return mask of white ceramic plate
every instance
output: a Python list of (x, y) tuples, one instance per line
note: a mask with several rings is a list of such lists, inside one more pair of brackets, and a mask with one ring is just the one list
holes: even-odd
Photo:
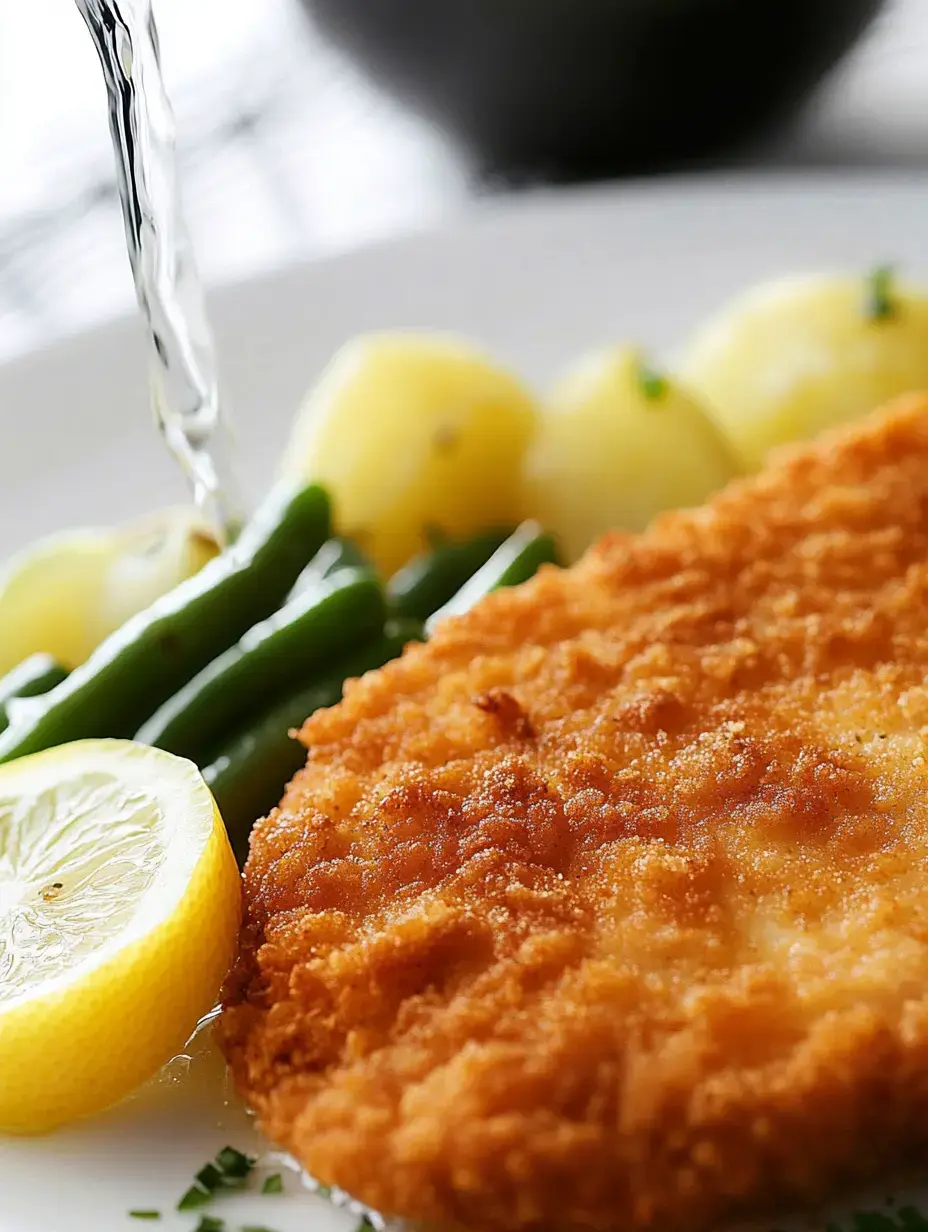
[[(496, 354), (540, 383), (585, 348), (620, 338), (638, 339), (668, 357), (690, 328), (729, 295), (759, 279), (808, 268), (861, 267), (896, 260), (913, 274), (928, 274), (928, 187), (916, 179), (828, 177), (683, 180), (535, 197), (478, 215), (457, 228), (393, 243), (222, 291), (212, 301), (220, 352), (250, 486), (257, 493), (270, 474), (297, 400), (338, 345), (361, 330), (410, 326), (462, 331), (486, 342)], [(183, 490), (156, 437), (147, 411), (143, 341), (137, 321), (128, 320), (0, 369), (0, 554), (52, 529), (80, 523), (107, 522), (183, 497)], [(42, 1140), (0, 1140), (0, 1232), (121, 1232), (133, 1228), (192, 1229), (197, 1217), (171, 1213), (193, 1172), (226, 1142), (247, 1149), (264, 1149), (227, 1087), (217, 1055), (201, 1040), (188, 1063), (181, 1061), (128, 1104), (88, 1123)], [(298, 1176), (290, 1175), (285, 1197), (234, 1197), (214, 1206), (230, 1231), (255, 1223), (281, 1232), (349, 1230), (357, 1220), (302, 1192)], [(161, 1209), (160, 1224), (136, 1224), (126, 1214), (133, 1207)]]

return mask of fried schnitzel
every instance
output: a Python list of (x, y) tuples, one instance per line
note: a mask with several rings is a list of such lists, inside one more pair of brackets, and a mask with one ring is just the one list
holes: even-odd
[(730, 487), (705, 508), (663, 516), (642, 536), (610, 534), (569, 572), (548, 567), (534, 580), (440, 626), (432, 641), (348, 687), (344, 702), (305, 723), (308, 763), (255, 833), (245, 874), (247, 916), (241, 959), (228, 988), (222, 1039), (238, 1085), (268, 1132), (316, 1175), (388, 1214), (489, 1232), (666, 1228), (698, 1231), (784, 1203), (806, 1203), (928, 1155), (928, 399), (908, 399), (850, 429), (779, 457), (765, 473)]

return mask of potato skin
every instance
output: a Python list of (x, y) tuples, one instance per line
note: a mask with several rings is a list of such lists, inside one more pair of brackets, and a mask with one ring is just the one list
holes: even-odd
[(523, 455), (533, 435), (537, 417), (533, 399), (516, 378), (494, 364), (469, 342), (435, 334), (397, 333), (362, 336), (342, 348), (302, 407), (282, 463), (284, 473), (321, 482), (331, 491), (339, 532), (356, 538), (382, 572), (391, 573), (424, 547), (433, 531), (459, 537), (519, 520), (519, 473)]
[(889, 280), (886, 315), (873, 314), (871, 280), (863, 276), (815, 275), (789, 278), (761, 285), (735, 300), (695, 333), (683, 355), (681, 369), (684, 380), (703, 400), (731, 441), (745, 470), (757, 470), (772, 447), (811, 437), (823, 429), (851, 421), (897, 395), (928, 388), (928, 298), (919, 288)]
[(589, 356), (568, 372), (553, 391), (525, 464), (525, 511), (554, 533), (571, 561), (577, 559), (598, 536), (612, 529), (641, 530), (662, 511), (699, 503), (726, 483), (736, 470), (726, 441), (696, 401), (673, 380), (650, 376), (640, 352), (631, 346), (620, 346)]

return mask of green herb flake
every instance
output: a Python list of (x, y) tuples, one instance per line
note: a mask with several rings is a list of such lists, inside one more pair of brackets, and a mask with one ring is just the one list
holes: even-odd
[(216, 1156), (216, 1166), (222, 1174), (223, 1182), (244, 1180), (253, 1169), (256, 1163), (255, 1159), (230, 1146), (226, 1146)]
[(273, 1232), (273, 1230), (261, 1225), (246, 1225), (241, 1228), (240, 1232)]
[(667, 391), (668, 383), (665, 376), (644, 361), (639, 361), (637, 369), (637, 379), (640, 390), (645, 399), (655, 402), (661, 400)]
[(178, 1211), (185, 1211), (197, 1209), (209, 1203), (212, 1197), (211, 1193), (197, 1185), (194, 1185), (189, 1188), (179, 1201), (177, 1205)]
[(331, 1198), (332, 1191), (331, 1186), (319, 1183), (313, 1192), (322, 1198), (328, 1200)]
[(893, 267), (889, 265), (882, 265), (875, 268), (868, 277), (867, 281), (865, 305), (865, 314), (868, 319), (874, 321), (885, 321), (896, 315), (898, 306), (893, 296), (895, 275)]
[(224, 1232), (225, 1226), (225, 1221), (217, 1217), (207, 1215), (203, 1215), (193, 1232)]
[(266, 1177), (263, 1182), (261, 1189), (261, 1194), (278, 1194), (283, 1192), (283, 1181), (281, 1173), (276, 1173)]
[(212, 1163), (207, 1163), (195, 1174), (195, 1180), (198, 1185), (210, 1193), (214, 1192), (219, 1188), (223, 1181), (223, 1173)]
[(375, 1232), (375, 1226), (368, 1216), (364, 1215), (356, 1227), (355, 1232)]
[(135, 1209), (128, 1212), (130, 1218), (141, 1220), (161, 1220), (161, 1211), (153, 1209)]

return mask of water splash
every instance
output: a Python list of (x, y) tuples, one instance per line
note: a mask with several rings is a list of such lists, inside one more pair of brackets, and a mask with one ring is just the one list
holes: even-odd
[(174, 117), (161, 75), (158, 37), (150, 0), (75, 0), (90, 32), (104, 72), (126, 240), (138, 301), (147, 324), (151, 350), (152, 400), (157, 426), (191, 486), (195, 500), (225, 542), (234, 537), (241, 517), (240, 491), (232, 472), (232, 443), (220, 396), (212, 338), (206, 315), (204, 297), (180, 203), (176, 174)]

